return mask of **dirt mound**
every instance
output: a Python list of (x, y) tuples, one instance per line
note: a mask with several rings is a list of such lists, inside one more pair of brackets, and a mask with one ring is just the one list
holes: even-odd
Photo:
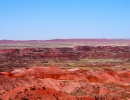
[(77, 100), (77, 98), (66, 93), (64, 93), (57, 91), (56, 90), (47, 88), (43, 86), (41, 87), (31, 86), (33, 87), (25, 87), (19, 88), (21, 87), (16, 88), (13, 90), (11, 90), (2, 95), (1, 99), (2, 98), (4, 100)]

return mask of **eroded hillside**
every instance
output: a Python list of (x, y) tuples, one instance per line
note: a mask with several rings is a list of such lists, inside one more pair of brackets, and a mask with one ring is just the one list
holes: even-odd
[(130, 98), (130, 46), (77, 46), (75, 47), (49, 48), (33, 48), (11, 49), (0, 49), (0, 99), (3, 100), (129, 100)]
[(96, 70), (92, 70), (88, 71), (77, 69), (72, 69), (64, 70), (57, 67), (51, 66), (46, 67), (40, 66), (42, 67), (37, 67), (26, 69), (16, 69), (10, 72), (1, 72), (0, 83), (0, 89), (1, 93), (0, 94), (0, 98), (3, 100), (126, 100), (130, 99), (130, 70), (118, 71), (113, 71), (109, 69)]

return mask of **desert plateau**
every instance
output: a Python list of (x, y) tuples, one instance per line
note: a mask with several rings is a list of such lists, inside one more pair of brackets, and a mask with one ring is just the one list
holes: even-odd
[(39, 41), (41, 40), (23, 41), (1, 40), (0, 43), (0, 100), (130, 100), (130, 40), (126, 40), (120, 39), (116, 40), (108, 39), (58, 39), (54, 40)]

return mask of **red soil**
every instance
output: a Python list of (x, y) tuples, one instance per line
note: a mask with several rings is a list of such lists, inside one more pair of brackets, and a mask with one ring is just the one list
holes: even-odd
[[(60, 67), (50, 66), (46, 67), (42, 66), (36, 67), (31, 67), (27, 68), (24, 65), (21, 69), (17, 64), (22, 65), (20, 64), (26, 63), (30, 61), (31, 62), (27, 64), (30, 64), (34, 61), (44, 60), (44, 58), (46, 59), (50, 58), (49, 60), (54, 58), (55, 59), (63, 62), (65, 58), (65, 60), (74, 60), (76, 61), (82, 58), (95, 58), (93, 59), (102, 58), (116, 58), (125, 59), (125, 63), (130, 62), (130, 47), (124, 46), (119, 46), (115, 47), (109, 46), (100, 46), (96, 47), (90, 46), (78, 46), (71, 48), (67, 47), (61, 48), (35, 48), (13, 49), (0, 49), (0, 65), (1, 63), (0, 72), (0, 100), (56, 100), (129, 100), (130, 98), (130, 70), (127, 69), (123, 70), (112, 71), (112, 70), (104, 68), (105, 69), (87, 71), (82, 69), (82, 70), (77, 68), (65, 70), (58, 68)], [(61, 41), (59, 40), (52, 40), (55, 41)], [(10, 42), (16, 42), (14, 41), (7, 41)], [(95, 41), (97, 40), (92, 40)], [(104, 41), (106, 40), (101, 40)]]
[(37, 67), (26, 69), (16, 69), (11, 72), (1, 72), (0, 75), (1, 75), (0, 80), (0, 90), (1, 94), (0, 95), (0, 99), (5, 100), (102, 100), (129, 100), (130, 98), (130, 70), (121, 71), (115, 72), (109, 69), (106, 69), (89, 71), (74, 69), (64, 70), (54, 66), (45, 67), (41, 66), (42, 67)]

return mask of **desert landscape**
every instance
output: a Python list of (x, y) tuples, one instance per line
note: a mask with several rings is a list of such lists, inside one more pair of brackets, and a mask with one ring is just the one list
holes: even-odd
[(0, 100), (130, 100), (130, 0), (0, 0)]
[(0, 100), (130, 100), (130, 39), (56, 39), (54, 40), (40, 40), (22, 41), (4, 40), (0, 40)]

